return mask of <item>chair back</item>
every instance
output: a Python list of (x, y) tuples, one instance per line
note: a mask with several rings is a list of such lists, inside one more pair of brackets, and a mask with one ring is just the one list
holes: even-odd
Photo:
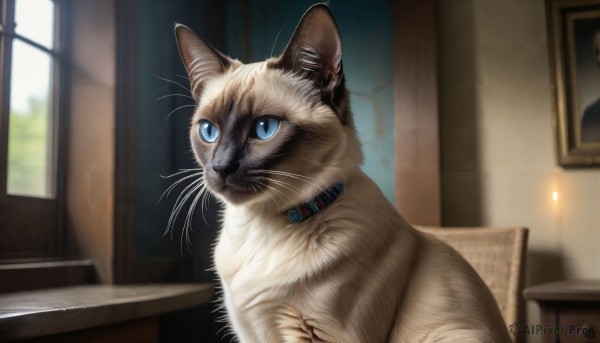
[(417, 227), (420, 231), (431, 234), (452, 247), (462, 255), (474, 268), (489, 288), (494, 296), (507, 326), (515, 322), (522, 323), (524, 311), (522, 296), (528, 229), (520, 227), (513, 228), (467, 227), (460, 228), (450, 227), (446, 228), (438, 227)]

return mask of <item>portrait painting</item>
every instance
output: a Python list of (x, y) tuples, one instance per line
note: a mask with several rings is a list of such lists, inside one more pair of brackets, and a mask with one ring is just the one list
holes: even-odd
[(555, 118), (558, 148), (558, 160), (561, 165), (566, 167), (587, 166), (600, 166), (600, 1), (563, 1), (549, 0), (548, 5), (548, 21), (553, 78), (555, 85)]

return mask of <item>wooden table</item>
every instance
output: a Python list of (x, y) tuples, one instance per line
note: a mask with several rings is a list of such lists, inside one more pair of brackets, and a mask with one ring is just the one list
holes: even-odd
[(0, 342), (28, 339), (35, 339), (46, 342), (158, 342), (158, 320), (161, 315), (174, 311), (190, 308), (204, 304), (211, 300), (213, 291), (213, 284), (193, 284), (106, 285), (90, 285), (0, 294)]
[(524, 299), (538, 301), (541, 313), (540, 323), (535, 323), (530, 319), (526, 335), (543, 335), (543, 342), (600, 342), (600, 280), (565, 280), (533, 286), (524, 290)]

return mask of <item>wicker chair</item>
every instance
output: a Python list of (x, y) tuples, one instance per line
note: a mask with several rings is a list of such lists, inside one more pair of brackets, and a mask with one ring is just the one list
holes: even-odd
[(455, 249), (474, 267), (495, 297), (507, 326), (515, 322), (522, 323), (523, 307), (522, 292), (528, 229), (524, 228), (486, 228), (482, 227), (464, 228), (416, 227), (422, 231), (433, 235)]

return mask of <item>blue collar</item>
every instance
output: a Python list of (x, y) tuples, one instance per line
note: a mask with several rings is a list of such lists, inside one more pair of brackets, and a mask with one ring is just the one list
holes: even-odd
[(298, 223), (312, 216), (333, 202), (343, 190), (344, 184), (338, 181), (333, 186), (321, 193), (311, 200), (305, 203), (298, 205), (297, 207), (291, 208), (286, 211), (286, 215), (289, 221), (293, 223)]

